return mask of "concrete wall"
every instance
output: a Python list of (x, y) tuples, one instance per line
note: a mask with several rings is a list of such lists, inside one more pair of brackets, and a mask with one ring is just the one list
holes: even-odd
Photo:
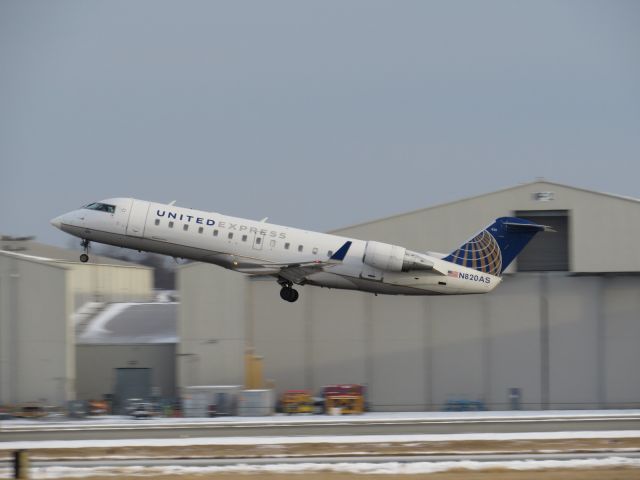
[(68, 271), (60, 266), (20, 259), (0, 254), (0, 403), (17, 403), (39, 401), (48, 404), (58, 405), (73, 397), (75, 377), (73, 343), (73, 333), (67, 321), (71, 313), (66, 287)]
[(115, 388), (117, 368), (152, 368), (152, 387), (157, 387), (161, 397), (172, 397), (176, 396), (175, 383), (176, 346), (172, 344), (145, 344), (143, 345), (80, 345), (76, 346), (77, 358), (77, 398), (82, 400), (101, 399), (103, 395), (113, 393)]

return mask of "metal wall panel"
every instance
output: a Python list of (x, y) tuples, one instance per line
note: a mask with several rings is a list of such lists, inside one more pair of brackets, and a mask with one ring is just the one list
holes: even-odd
[(431, 333), (433, 337), (431, 341), (433, 368), (433, 400), (436, 405), (443, 405), (450, 399), (484, 400), (484, 343), (481, 297), (475, 296), (455, 297), (433, 297), (429, 319), (432, 324)]
[(425, 407), (427, 380), (425, 373), (426, 361), (425, 337), (426, 333), (425, 302), (424, 298), (369, 296), (371, 315), (371, 332), (372, 340), (370, 346), (369, 402), (377, 410), (420, 410)]
[(598, 408), (598, 342), (604, 342), (602, 338), (598, 339), (598, 320), (601, 298), (600, 291), (601, 285), (599, 277), (569, 277), (562, 275), (549, 275), (549, 282), (549, 365), (550, 376), (549, 393), (550, 408), (564, 409), (583, 408)]
[(490, 331), (488, 340), (489, 356), (487, 387), (488, 391), (487, 402), (493, 409), (509, 409), (508, 392), (510, 388), (520, 388), (522, 409), (540, 409), (542, 397), (540, 317), (540, 282), (537, 274), (507, 276), (496, 291), (486, 297), (488, 304)]
[[(312, 342), (311, 347), (312, 375), (315, 386), (339, 383), (369, 383), (367, 363), (367, 340), (365, 336), (366, 320), (369, 316), (366, 304), (367, 295), (362, 293), (321, 289), (314, 293), (314, 303), (317, 307), (310, 310), (310, 321)], [(308, 287), (303, 290), (305, 294), (313, 287)]]
[(253, 303), (249, 300), (246, 279), (243, 275), (206, 264), (190, 264), (179, 269), (178, 279), (181, 296), (181, 303), (178, 312), (178, 333), (180, 340), (177, 355), (178, 384), (182, 386), (205, 385), (235, 385), (244, 383), (243, 371), (246, 342), (245, 333), (246, 308)]
[(632, 406), (636, 408), (640, 408), (640, 340), (640, 277), (634, 276), (620, 276), (606, 279), (604, 287), (603, 314), (605, 319), (603, 341), (603, 354), (605, 361), (605, 367), (604, 377), (605, 387), (604, 392), (606, 404), (612, 407), (619, 407)]
[(0, 403), (17, 403), (38, 401), (52, 405), (60, 405), (74, 396), (75, 371), (72, 333), (68, 321), (71, 311), (66, 292), (67, 272), (62, 266), (0, 255), (0, 301), (0, 351)]
[(247, 287), (251, 292), (251, 303), (254, 309), (252, 314), (248, 320), (247, 334), (248, 344), (255, 347), (255, 353), (264, 357), (264, 371), (267, 378), (274, 380), (280, 390), (310, 388), (307, 380), (308, 370), (308, 360), (312, 347), (308, 338), (308, 330), (309, 326), (305, 314), (308, 308), (307, 304), (313, 301), (313, 295), (305, 295), (294, 304), (280, 300), (278, 303), (273, 301), (274, 296), (279, 297), (279, 285), (274, 281), (247, 281)]

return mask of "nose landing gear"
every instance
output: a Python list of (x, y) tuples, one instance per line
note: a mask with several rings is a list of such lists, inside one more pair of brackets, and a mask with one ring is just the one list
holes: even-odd
[(89, 255), (88, 254), (90, 245), (90, 241), (86, 239), (82, 239), (81, 245), (84, 249), (84, 253), (80, 255), (80, 260), (82, 263), (86, 263), (89, 259)]

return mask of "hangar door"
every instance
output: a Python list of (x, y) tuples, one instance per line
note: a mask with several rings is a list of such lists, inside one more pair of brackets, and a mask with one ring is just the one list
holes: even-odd
[(148, 400), (151, 396), (151, 368), (116, 368), (116, 375), (115, 402), (114, 408), (117, 413), (123, 414), (127, 399), (135, 398), (144, 400)]
[(514, 215), (552, 228), (557, 231), (553, 233), (544, 232), (537, 234), (517, 258), (517, 268), (519, 272), (534, 271), (569, 271), (568, 224), (568, 210), (541, 210), (539, 211), (516, 211)]

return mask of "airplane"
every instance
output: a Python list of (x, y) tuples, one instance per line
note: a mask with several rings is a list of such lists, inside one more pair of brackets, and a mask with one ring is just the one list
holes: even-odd
[(293, 285), (307, 285), (394, 295), (432, 295), (489, 293), (501, 282), (503, 272), (534, 236), (541, 231), (553, 231), (549, 227), (516, 217), (500, 217), (449, 254), (415, 252), (400, 246), (371, 240), (367, 241), (330, 234), (308, 231), (267, 223), (267, 218), (257, 221), (176, 206), (174, 202), (164, 204), (130, 198), (112, 198), (93, 203), (50, 220), (52, 225), (65, 232), (80, 238), (84, 252), (80, 257), (80, 262), (88, 262), (90, 241), (209, 263), (249, 275), (274, 277), (281, 288), (280, 295), (284, 301), (295, 302), (300, 295)]

